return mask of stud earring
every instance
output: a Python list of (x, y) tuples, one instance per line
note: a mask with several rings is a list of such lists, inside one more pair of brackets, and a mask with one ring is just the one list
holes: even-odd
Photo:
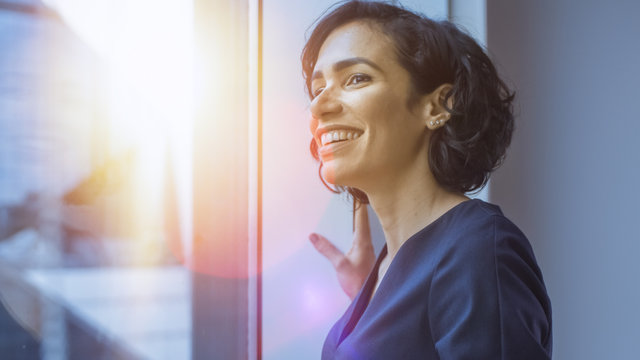
[(429, 123), (430, 126), (434, 126), (435, 124), (433, 120), (432, 119)]

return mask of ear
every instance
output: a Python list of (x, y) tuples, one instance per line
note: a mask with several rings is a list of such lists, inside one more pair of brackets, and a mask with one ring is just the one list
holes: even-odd
[[(424, 123), (430, 130), (434, 130), (443, 126), (451, 118), (451, 114), (447, 109), (453, 109), (453, 97), (446, 98), (447, 94), (452, 90), (452, 84), (444, 83), (429, 94), (425, 95), (424, 101), (423, 116)], [(445, 105), (445, 100), (446, 102), (446, 108)]]

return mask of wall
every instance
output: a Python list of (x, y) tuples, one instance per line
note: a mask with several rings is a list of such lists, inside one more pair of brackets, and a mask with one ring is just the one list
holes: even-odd
[(640, 243), (637, 181), (640, 177), (640, 141), (640, 117), (637, 109), (640, 79), (640, 24), (637, 20), (640, 3), (633, 1), (602, 2), (561, 0), (547, 1), (518, 1), (496, 0), (487, 3), (488, 48), (518, 92), (518, 113), (516, 134), (506, 162), (492, 179), (491, 200), (499, 204), (530, 238), (542, 269), (553, 305), (554, 331), (554, 359), (637, 359), (637, 344), (640, 337), (640, 283), (638, 279), (640, 272)]

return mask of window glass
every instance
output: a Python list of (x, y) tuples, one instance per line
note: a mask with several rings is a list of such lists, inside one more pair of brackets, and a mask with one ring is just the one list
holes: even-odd
[(193, 129), (197, 103), (194, 82), (194, 30), (193, 3), (186, 1), (12, 1), (0, 1), (0, 354), (7, 359), (92, 359), (97, 358), (140, 359), (189, 359), (192, 353), (193, 271), (188, 262), (191, 246), (188, 235), (191, 213)]

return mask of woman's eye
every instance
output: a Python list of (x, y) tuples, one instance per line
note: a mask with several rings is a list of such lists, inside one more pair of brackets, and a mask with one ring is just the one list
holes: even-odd
[(314, 98), (318, 96), (324, 89), (324, 87), (318, 87), (320, 88), (315, 89), (312, 94)]
[(370, 80), (370, 78), (368, 75), (362, 74), (353, 74), (349, 79), (347, 83), (347, 85), (356, 85), (363, 82)]

